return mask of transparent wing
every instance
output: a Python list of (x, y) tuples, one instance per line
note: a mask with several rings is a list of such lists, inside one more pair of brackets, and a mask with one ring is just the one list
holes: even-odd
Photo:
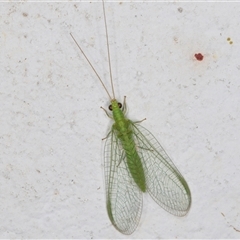
[(184, 216), (188, 211), (190, 207), (191, 203), (191, 195), (190, 190), (187, 183), (179, 171), (174, 164), (155, 137), (146, 129), (138, 124), (132, 123), (133, 136), (137, 146), (138, 152), (143, 164), (145, 175), (146, 180), (147, 190), (153, 199), (164, 209), (172, 214), (179, 216)]
[(105, 144), (104, 155), (105, 180), (106, 190), (106, 195), (107, 207), (108, 215), (112, 223), (118, 231), (124, 234), (131, 234), (136, 228), (139, 222), (141, 216), (142, 206), (142, 193), (134, 181), (127, 167), (125, 151), (122, 148), (120, 140), (117, 137), (117, 135), (113, 128), (110, 132)]

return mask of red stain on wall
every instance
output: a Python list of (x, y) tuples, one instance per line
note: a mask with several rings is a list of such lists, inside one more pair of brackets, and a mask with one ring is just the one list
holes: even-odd
[(202, 61), (204, 57), (201, 53), (198, 53), (194, 55), (195, 57), (198, 61)]

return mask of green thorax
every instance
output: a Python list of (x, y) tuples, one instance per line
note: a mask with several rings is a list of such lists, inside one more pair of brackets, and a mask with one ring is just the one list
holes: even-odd
[(117, 100), (113, 99), (114, 100), (111, 100), (112, 111), (113, 117), (115, 122), (118, 122), (120, 120), (126, 119), (123, 112), (122, 111), (119, 107), (119, 102), (118, 104)]

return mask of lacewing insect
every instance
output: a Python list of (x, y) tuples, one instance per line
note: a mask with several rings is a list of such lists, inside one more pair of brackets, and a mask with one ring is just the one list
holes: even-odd
[(143, 201), (143, 193), (148, 192), (153, 199), (164, 209), (170, 213), (177, 216), (185, 216), (191, 207), (191, 193), (186, 181), (155, 137), (146, 129), (138, 124), (142, 121), (134, 122), (126, 118), (126, 97), (124, 97), (123, 105), (116, 100), (113, 84), (110, 53), (107, 24), (104, 1), (102, 1), (104, 24), (105, 28), (109, 73), (112, 92), (112, 97), (99, 75), (86, 55), (71, 33), (70, 34), (74, 41), (89, 64), (95, 73), (110, 99), (110, 104), (109, 109), (113, 114), (108, 113), (107, 110), (103, 109), (106, 113), (114, 122), (105, 140), (104, 157), (105, 184), (106, 190), (106, 205), (109, 218), (112, 223), (117, 230), (124, 234), (132, 234), (138, 226), (141, 216)]

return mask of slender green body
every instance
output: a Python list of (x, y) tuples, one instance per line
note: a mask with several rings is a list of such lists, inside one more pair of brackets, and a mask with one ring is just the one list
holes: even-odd
[(110, 80), (112, 89), (112, 97), (104, 83), (81, 47), (74, 38), (72, 34), (70, 34), (102, 85), (110, 99), (111, 105), (112, 116), (104, 109), (103, 109), (109, 117), (114, 119), (114, 123), (106, 139), (104, 151), (104, 164), (107, 210), (109, 218), (112, 223), (117, 230), (124, 234), (130, 234), (134, 232), (139, 223), (141, 215), (143, 203), (143, 192), (147, 192), (157, 204), (170, 213), (177, 216), (183, 216), (187, 214), (191, 205), (191, 193), (186, 181), (156, 138), (145, 128), (125, 117), (126, 107), (126, 97), (124, 100), (123, 107), (116, 101), (113, 84), (108, 36), (104, 0), (102, 0), (107, 47)]
[(131, 234), (136, 228), (140, 220), (143, 202), (142, 195), (143, 192), (148, 192), (153, 199), (163, 208), (167, 211), (177, 216), (183, 216), (187, 214), (191, 205), (191, 193), (187, 183), (160, 144), (152, 134), (148, 130), (133, 122), (125, 117), (125, 99), (122, 109), (114, 97), (111, 101), (111, 105), (112, 117), (107, 113), (109, 117), (113, 118), (114, 122), (106, 140), (104, 154), (104, 162), (106, 190), (107, 210), (109, 218), (116, 229), (122, 233), (127, 234)]
[(142, 192), (146, 192), (146, 184), (144, 172), (142, 164), (139, 156), (136, 149), (136, 145), (133, 138), (133, 133), (131, 129), (131, 122), (129, 119), (125, 118), (123, 111), (119, 108), (118, 103), (114, 98), (112, 101), (111, 99), (112, 111), (113, 117), (115, 122), (112, 127), (113, 131), (117, 131), (117, 137), (120, 139), (121, 143), (126, 155), (127, 164), (130, 172), (135, 182)]

